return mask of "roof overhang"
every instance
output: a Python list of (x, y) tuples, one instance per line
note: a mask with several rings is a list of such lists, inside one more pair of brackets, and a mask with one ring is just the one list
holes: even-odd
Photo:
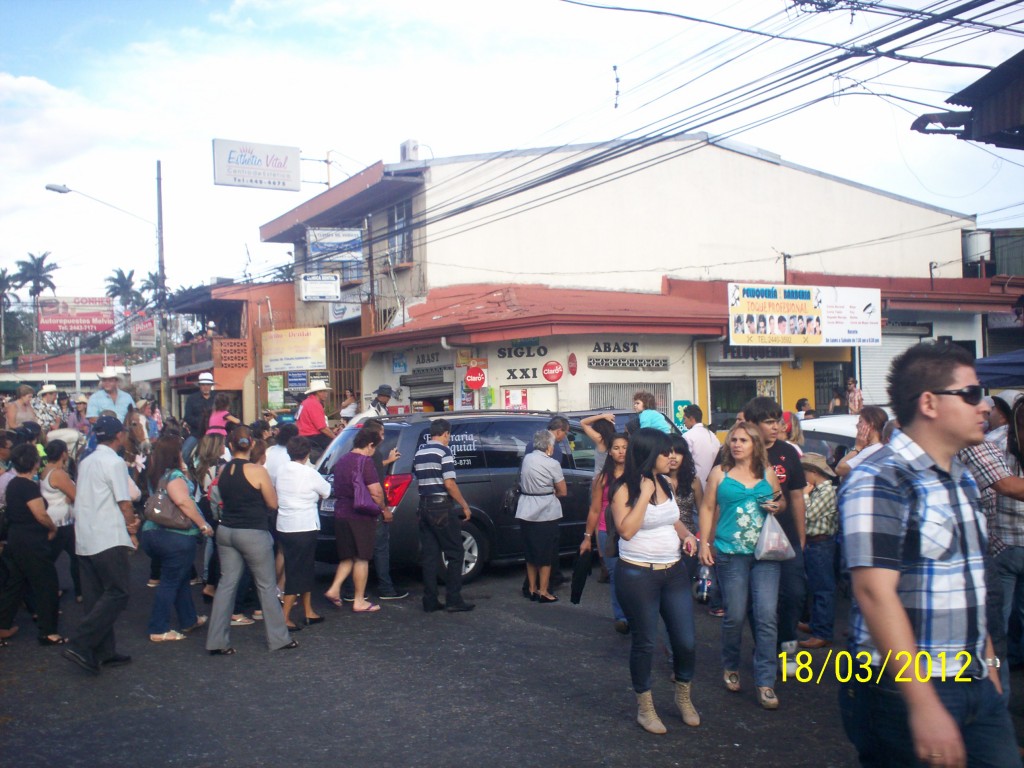
[(364, 217), (393, 203), (405, 199), (419, 189), (424, 182), (418, 172), (411, 175), (398, 175), (386, 172), (383, 162), (378, 162), (260, 227), (260, 237), (262, 242), (293, 243), (305, 241), (306, 228), (361, 227)]

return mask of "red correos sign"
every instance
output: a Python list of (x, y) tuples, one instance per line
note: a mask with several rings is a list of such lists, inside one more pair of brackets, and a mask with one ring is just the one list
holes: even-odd
[(481, 389), (485, 383), (486, 375), (483, 369), (479, 367), (471, 367), (466, 370), (465, 381), (468, 388), (474, 390)]
[(563, 376), (563, 368), (562, 364), (556, 361), (548, 361), (543, 365), (542, 373), (545, 379), (550, 382), (556, 382)]

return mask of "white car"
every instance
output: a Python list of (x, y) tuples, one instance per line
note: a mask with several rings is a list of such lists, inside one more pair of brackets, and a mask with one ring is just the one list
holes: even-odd
[(803, 451), (819, 453), (825, 457), (828, 464), (834, 468), (856, 441), (858, 416), (849, 414), (829, 415), (801, 421), (800, 425), (804, 435)]

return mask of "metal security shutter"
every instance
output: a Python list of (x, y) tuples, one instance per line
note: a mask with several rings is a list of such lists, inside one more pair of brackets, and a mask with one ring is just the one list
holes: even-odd
[(626, 384), (607, 384), (593, 383), (589, 385), (590, 403), (590, 409), (632, 410), (633, 404), (633, 396), (640, 391), (647, 391), (654, 395), (658, 410), (665, 414), (670, 413), (671, 404), (670, 395), (670, 385), (666, 383), (637, 382)]
[(781, 366), (777, 363), (765, 363), (752, 362), (748, 363), (708, 363), (708, 373), (711, 378), (726, 378), (730, 379), (751, 378), (778, 378), (781, 374)]
[(450, 383), (425, 386), (415, 386), (409, 387), (408, 394), (410, 400), (416, 400), (437, 397), (445, 397), (449, 398), (453, 397), (454, 387)]
[(908, 332), (893, 333), (883, 332), (881, 345), (859, 347), (860, 367), (859, 379), (865, 405), (883, 405), (889, 402), (886, 379), (893, 359), (902, 353), (920, 342), (923, 334), (919, 329)]

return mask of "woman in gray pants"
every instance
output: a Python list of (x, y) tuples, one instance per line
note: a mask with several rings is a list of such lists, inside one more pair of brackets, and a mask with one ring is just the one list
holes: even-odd
[(253, 441), (248, 427), (240, 426), (233, 430), (228, 440), (233, 460), (222, 469), (218, 482), (223, 508), (217, 539), (221, 568), (221, 575), (211, 613), (206, 646), (211, 655), (232, 655), (236, 652), (230, 645), (229, 633), (236, 592), (244, 567), (248, 567), (257, 586), (270, 650), (298, 648), (298, 643), (290, 638), (281, 606), (277, 598), (273, 540), (269, 531), (271, 510), (277, 508), (278, 501), (272, 482), (265, 468), (249, 461)]

